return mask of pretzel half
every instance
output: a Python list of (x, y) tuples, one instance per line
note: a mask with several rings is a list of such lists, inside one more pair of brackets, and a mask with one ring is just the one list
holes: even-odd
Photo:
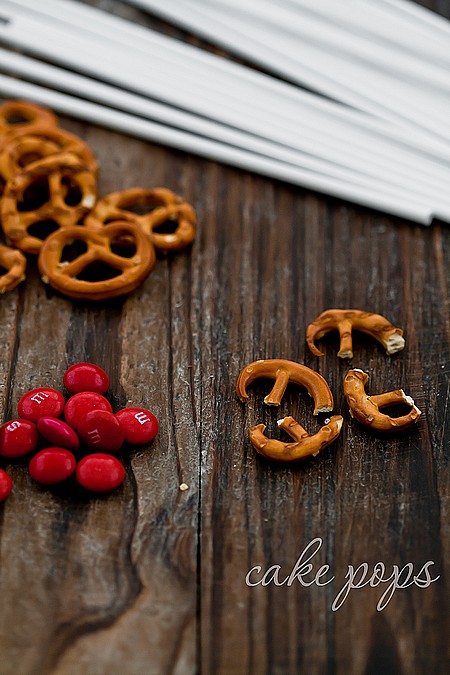
[(315, 340), (319, 339), (329, 332), (338, 329), (340, 336), (340, 347), (337, 357), (344, 358), (353, 358), (352, 330), (355, 329), (371, 336), (383, 345), (388, 355), (393, 354), (403, 349), (405, 345), (402, 329), (395, 327), (383, 316), (359, 310), (351, 310), (331, 309), (323, 312), (307, 327), (306, 340), (309, 348), (314, 355), (319, 356), (325, 355), (315, 345)]
[[(358, 369), (348, 370), (344, 380), (344, 394), (350, 409), (350, 415), (364, 425), (381, 432), (393, 432), (405, 430), (418, 422), (421, 412), (415, 405), (413, 399), (405, 394), (402, 389), (371, 396), (367, 395), (365, 391), (365, 385), (368, 380), (368, 374)], [(387, 407), (399, 404), (405, 404), (411, 407), (410, 413), (399, 417), (392, 417), (381, 412), (380, 408)]]
[(294, 442), (287, 443), (276, 439), (270, 439), (264, 435), (265, 425), (261, 424), (249, 428), (249, 435), (252, 445), (258, 453), (270, 459), (286, 462), (298, 461), (310, 456), (316, 456), (339, 436), (343, 422), (342, 416), (336, 415), (331, 417), (317, 433), (311, 436), (293, 417), (288, 416), (278, 422), (278, 426), (286, 431)]
[[(115, 220), (128, 220), (138, 224), (151, 239), (155, 247), (162, 251), (175, 251), (183, 249), (193, 242), (196, 232), (196, 214), (192, 206), (175, 193), (165, 188), (144, 189), (138, 188), (134, 188), (112, 193), (97, 202), (93, 210), (87, 217), (85, 223), (89, 227), (100, 227)], [(154, 231), (166, 221), (172, 221), (177, 224), (174, 232), (165, 234)], [(135, 210), (143, 211), (140, 215)]]
[[(24, 252), (34, 254), (38, 253), (42, 245), (42, 239), (29, 233), (28, 229), (34, 226), (38, 227), (41, 222), (50, 221), (58, 228), (71, 227), (79, 222), (88, 209), (92, 208), (96, 199), (95, 176), (76, 156), (70, 153), (60, 153), (37, 162), (7, 183), (1, 203), (1, 217), (3, 230), (8, 241)], [(27, 205), (27, 195), (34, 189), (38, 197), (42, 191), (42, 183), (48, 186), (48, 199), (42, 204), (36, 207)], [(76, 203), (72, 205), (69, 198), (72, 185), (78, 193)]]
[(281, 359), (257, 360), (244, 368), (237, 379), (236, 391), (238, 398), (245, 403), (248, 399), (247, 388), (253, 381), (264, 378), (274, 379), (275, 383), (270, 393), (265, 397), (264, 402), (268, 405), (279, 406), (289, 382), (305, 387), (313, 399), (315, 404), (314, 415), (332, 411), (334, 404), (332, 393), (325, 379), (317, 372), (299, 363)]
[[(93, 300), (102, 300), (129, 294), (142, 283), (149, 273), (156, 260), (155, 250), (148, 238), (137, 225), (124, 221), (120, 221), (106, 226), (100, 231), (78, 226), (62, 229), (53, 233), (44, 242), (39, 255), (38, 264), (43, 281), (62, 293), (73, 298)], [(119, 272), (117, 276), (97, 281), (90, 281), (77, 278), (93, 263), (101, 263)], [(86, 250), (71, 261), (64, 261), (64, 247), (76, 241), (85, 242)], [(135, 251), (131, 257), (114, 253), (111, 249), (113, 243), (123, 241), (124, 237), (134, 242)]]
[(15, 288), (21, 281), (25, 279), (26, 259), (24, 255), (18, 250), (0, 244), (0, 266), (6, 269), (6, 273), (0, 276), (0, 294), (3, 294)]
[(58, 123), (57, 117), (49, 110), (38, 105), (24, 101), (8, 101), (0, 105), (0, 134), (4, 134), (13, 129), (23, 128), (27, 128), (34, 124), (38, 123), (56, 127)]

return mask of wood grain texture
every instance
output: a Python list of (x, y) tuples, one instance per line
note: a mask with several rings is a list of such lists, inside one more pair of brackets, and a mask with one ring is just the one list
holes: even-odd
[[(28, 475), (25, 461), (2, 464), (14, 480), (14, 492), (0, 509), (0, 675), (239, 675), (243, 674), (372, 675), (422, 675), (446, 673), (449, 539), (448, 422), (450, 331), (448, 296), (450, 260), (450, 229), (437, 223), (429, 229), (63, 117), (61, 126), (82, 136), (92, 147), (100, 162), (99, 195), (131, 186), (168, 186), (195, 205), (200, 225), (193, 250), (160, 258), (146, 283), (129, 298), (96, 305), (64, 299), (42, 284), (32, 264), (25, 284), (0, 299), (0, 404), (4, 421), (16, 415), (19, 395), (37, 385), (60, 386), (65, 367), (81, 359), (96, 362), (111, 374), (110, 400), (116, 408), (139, 404), (153, 409), (160, 422), (160, 433), (150, 445), (123, 457), (127, 475), (123, 487), (107, 497), (88, 497), (74, 484), (51, 490), (37, 488)], [(348, 416), (341, 383), (349, 364), (336, 359), (337, 339), (333, 334), (320, 341), (327, 355), (319, 360), (306, 350), (305, 326), (327, 307), (363, 308), (382, 314), (405, 330), (406, 350), (389, 358), (376, 342), (355, 334), (353, 365), (369, 372), (368, 392), (379, 393), (402, 386), (424, 412), (417, 428), (395, 438), (369, 433)], [(320, 425), (312, 416), (312, 403), (300, 388), (290, 387), (278, 411), (261, 406), (268, 383), (252, 384), (247, 406), (238, 401), (233, 390), (241, 368), (258, 357), (295, 359), (317, 370), (327, 378), (345, 423), (339, 440), (318, 457), (287, 468), (257, 457), (248, 442), (247, 427), (262, 420), (277, 435), (276, 419), (292, 413), (312, 434)], [(377, 602), (388, 584), (353, 590), (338, 611), (330, 609), (350, 565), (384, 563), (388, 574), (411, 561), (417, 574), (425, 562), (433, 560), (432, 576), (441, 576), (431, 587), (398, 589), (385, 610), (377, 611)], [(325, 586), (247, 586), (245, 579), (250, 567), (280, 565), (285, 578), (306, 546), (316, 537), (324, 541), (314, 560), (314, 570), (327, 563), (336, 580)], [(144, 14), (110, 1), (92, 3), (149, 24)], [(450, 17), (448, 5), (424, 3)]]

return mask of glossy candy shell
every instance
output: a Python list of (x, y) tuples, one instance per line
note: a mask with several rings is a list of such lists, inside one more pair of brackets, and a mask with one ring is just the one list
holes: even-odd
[(4, 470), (0, 469), (0, 502), (5, 501), (11, 492), (12, 488), (12, 482), (9, 476)]
[(64, 411), (65, 421), (75, 430), (77, 430), (80, 419), (93, 410), (103, 410), (112, 413), (112, 408), (109, 402), (100, 394), (93, 392), (81, 392), (70, 397), (66, 404)]
[(54, 389), (46, 387), (42, 387), (31, 390), (22, 396), (18, 404), (18, 411), (21, 418), (27, 419), (36, 422), (39, 418), (44, 416), (59, 417), (62, 413), (65, 404), (65, 400), (62, 394), (58, 391)]
[(33, 450), (36, 446), (38, 442), (38, 431), (36, 425), (29, 420), (22, 419), (11, 420), (0, 427), (0, 455), (7, 457), (19, 457), (25, 455)]
[(79, 483), (88, 490), (101, 493), (111, 491), (115, 489), (123, 482), (125, 475), (125, 471), (123, 466), (119, 460), (111, 455), (100, 453), (94, 453), (83, 458), (79, 463), (76, 470), (76, 476)]
[(159, 426), (156, 417), (148, 410), (140, 408), (126, 408), (117, 412), (116, 416), (124, 432), (125, 441), (130, 444), (137, 445), (142, 445), (152, 440), (157, 434)]
[(94, 364), (82, 362), (72, 366), (64, 373), (64, 384), (67, 390), (73, 393), (77, 393), (90, 391), (102, 394), (108, 389), (110, 383), (109, 378), (105, 371), (98, 366)]
[(79, 420), (78, 429), (78, 433), (80, 437), (88, 446), (100, 451), (113, 452), (119, 450), (123, 443), (124, 439), (124, 435), (120, 423), (112, 413), (101, 410), (95, 410), (88, 413)]
[(29, 472), (32, 478), (37, 482), (43, 485), (50, 485), (62, 482), (68, 478), (74, 473), (76, 466), (76, 460), (73, 454), (65, 448), (52, 447), (40, 451), (31, 460), (29, 466)]
[(74, 450), (78, 449), (80, 444), (78, 436), (72, 428), (66, 423), (59, 419), (51, 417), (43, 417), (38, 420), (37, 425), (38, 430), (45, 440), (52, 444), (54, 446), (66, 448), (70, 450)]

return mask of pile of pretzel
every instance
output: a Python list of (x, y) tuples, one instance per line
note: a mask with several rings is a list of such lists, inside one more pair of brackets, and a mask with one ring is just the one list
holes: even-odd
[(195, 239), (196, 214), (191, 205), (167, 188), (142, 189), (136, 188), (110, 194), (98, 201), (96, 196), (97, 162), (91, 150), (82, 139), (58, 127), (58, 120), (52, 112), (32, 103), (11, 100), (0, 106), (0, 221), (7, 244), (0, 246), (0, 293), (10, 291), (24, 279), (27, 260), (25, 255), (38, 255), (38, 265), (42, 280), (69, 297), (93, 300), (101, 300), (128, 294), (143, 282), (155, 264), (157, 249), (165, 252), (182, 250)]

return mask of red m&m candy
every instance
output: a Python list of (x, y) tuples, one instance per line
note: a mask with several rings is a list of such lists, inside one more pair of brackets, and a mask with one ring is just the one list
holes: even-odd
[(36, 422), (41, 416), (46, 416), (59, 417), (64, 409), (65, 399), (61, 393), (54, 389), (45, 387), (31, 390), (22, 396), (18, 404), (19, 417)]
[(80, 419), (93, 410), (103, 410), (112, 413), (112, 408), (109, 402), (100, 394), (93, 392), (81, 392), (70, 397), (66, 404), (64, 411), (64, 415), (67, 423), (74, 429), (77, 430)]
[(48, 441), (55, 446), (66, 448), (70, 450), (75, 450), (79, 448), (79, 438), (71, 427), (60, 419), (49, 417), (41, 417), (37, 423), (37, 427), (40, 434)]
[(78, 429), (78, 433), (82, 440), (89, 446), (98, 450), (113, 452), (119, 450), (123, 443), (124, 439), (124, 434), (118, 421), (111, 412), (100, 410), (92, 410), (79, 420)]
[(108, 388), (110, 383), (109, 378), (105, 371), (98, 366), (94, 364), (82, 362), (72, 366), (64, 373), (64, 384), (67, 390), (73, 393), (77, 393), (89, 391), (95, 392), (101, 394), (105, 392)]
[(36, 426), (32, 421), (25, 419), (16, 419), (4, 424), (0, 428), (0, 454), (7, 457), (20, 457), (30, 452), (36, 447), (38, 440), (38, 431)]
[(159, 427), (157, 419), (149, 410), (138, 408), (126, 408), (117, 412), (116, 416), (123, 430), (126, 443), (138, 445), (144, 444), (150, 441), (156, 436)]
[(39, 483), (45, 485), (57, 484), (67, 479), (75, 471), (76, 465), (76, 460), (73, 454), (65, 448), (55, 447), (50, 447), (39, 452), (31, 459), (29, 466), (29, 473), (34, 480)]
[(115, 489), (123, 482), (125, 475), (125, 471), (123, 466), (117, 458), (107, 454), (101, 453), (94, 453), (83, 458), (79, 463), (76, 470), (76, 476), (79, 483), (88, 490), (96, 492), (107, 492)]
[(9, 476), (4, 470), (0, 469), (0, 502), (4, 502), (11, 492), (12, 488), (12, 482)]

